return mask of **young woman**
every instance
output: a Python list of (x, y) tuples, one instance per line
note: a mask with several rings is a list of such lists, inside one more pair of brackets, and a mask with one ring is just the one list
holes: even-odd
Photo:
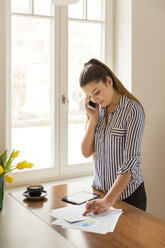
[[(119, 199), (146, 211), (146, 196), (143, 178), (140, 166), (141, 144), (144, 126), (144, 110), (141, 104), (132, 94), (128, 92), (119, 80), (107, 66), (101, 62), (95, 59), (90, 59), (85, 65), (80, 76), (80, 86), (86, 95), (85, 106), (88, 118), (88, 123), (86, 133), (82, 142), (82, 153), (86, 158), (94, 154), (95, 168), (94, 177), (92, 186), (98, 190), (107, 193), (104, 198), (91, 201), (86, 205), (85, 215), (92, 211), (97, 214), (102, 212), (112, 206), (118, 198)], [(88, 106), (90, 100), (95, 103), (95, 109), (91, 110)]]

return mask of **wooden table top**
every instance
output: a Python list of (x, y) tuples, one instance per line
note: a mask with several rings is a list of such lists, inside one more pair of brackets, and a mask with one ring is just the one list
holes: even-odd
[(52, 248), (75, 248), (75, 246), (68, 241), (57, 232), (56, 232), (49, 226), (40, 219), (38, 218), (26, 208), (17, 201), (12, 197), (5, 192), (4, 199), (3, 208), (0, 212), (0, 248), (47, 248), (45, 247)]
[(124, 202), (119, 200), (115, 203), (113, 207), (122, 209), (123, 213), (120, 217), (118, 222), (113, 233), (101, 234), (90, 233), (72, 229), (64, 229), (59, 226), (50, 224), (56, 219), (49, 215), (50, 210), (67, 206), (69, 203), (64, 202), (60, 199), (68, 194), (72, 194), (84, 190), (99, 193), (103, 198), (104, 194), (103, 193), (95, 190), (83, 184), (79, 183), (68, 183), (70, 184), (58, 185), (54, 186), (44, 189), (48, 191), (48, 195), (43, 199), (39, 201), (31, 201), (24, 198), (22, 192), (14, 192), (9, 194), (13, 197), (27, 208), (52, 228), (62, 235), (66, 239), (77, 247), (80, 248), (127, 248), (165, 248), (165, 221), (132, 206)]

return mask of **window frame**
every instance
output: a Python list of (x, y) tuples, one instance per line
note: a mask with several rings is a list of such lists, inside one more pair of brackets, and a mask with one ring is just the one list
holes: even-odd
[[(68, 120), (66, 111), (66, 107), (61, 101), (61, 97), (63, 94), (68, 97), (68, 62), (67, 58), (68, 50), (68, 21), (72, 18), (68, 18), (68, 7), (63, 6), (63, 7), (56, 6), (54, 9), (55, 13), (54, 38), (55, 42), (54, 51), (54, 82), (55, 80), (54, 89), (54, 119), (56, 120), (56, 124), (53, 135), (55, 143), (54, 146), (55, 162), (55, 167), (49, 168), (17, 172), (11, 173), (14, 175), (15, 179), (11, 186), (20, 185), (34, 181), (36, 182), (60, 179), (72, 176), (79, 176), (93, 174), (93, 168), (92, 163), (88, 163), (68, 166), (68, 152), (66, 138), (68, 135)], [(8, 148), (9, 152), (11, 152), (11, 47), (11, 4), (10, 0), (2, 0), (0, 4), (0, 29), (2, 34), (0, 40), (3, 46), (0, 47), (0, 55), (1, 53), (0, 64), (0, 113), (1, 111), (0, 120), (0, 146), (1, 150)], [(103, 31), (103, 51), (104, 49), (103, 60), (107, 65), (113, 68), (113, 52), (114, 44), (113, 40), (114, 36), (114, 0), (105, 0), (105, 26)], [(63, 74), (63, 68), (67, 70)]]
[[(61, 106), (60, 110), (61, 114), (60, 116), (64, 118), (63, 121), (60, 117), (61, 128), (62, 127), (60, 131), (60, 156), (61, 160), (60, 167), (60, 175), (63, 176), (79, 176), (81, 175), (92, 174), (94, 169), (93, 166), (93, 162), (91, 163), (85, 163), (70, 165), (68, 163), (68, 138), (66, 143), (66, 137), (68, 137), (68, 117), (66, 111), (66, 106), (62, 103)], [(84, 19), (73, 18), (69, 18), (68, 16), (68, 12), (66, 7), (62, 7), (60, 11), (61, 11), (60, 18), (61, 18), (60, 23), (62, 24), (60, 27), (60, 43), (62, 43), (64, 39), (66, 42), (60, 47), (63, 47), (62, 51), (60, 51), (62, 54), (60, 67), (63, 68), (65, 67), (65, 71), (66, 71), (65, 75), (64, 75), (60, 73), (62, 79), (60, 84), (61, 86), (60, 92), (60, 96), (64, 95), (68, 97), (68, 60), (65, 60), (68, 54), (68, 25), (69, 21), (76, 21), (90, 23), (102, 23), (102, 35), (103, 37), (102, 42), (104, 43), (107, 39), (105, 36), (105, 24), (106, 18), (105, 21), (88, 20), (86, 19), (87, 15), (86, 10), (85, 13)], [(107, 46), (102, 46), (102, 52), (103, 60), (105, 60), (105, 47)], [(106, 12), (105, 14), (105, 19), (106, 17)], [(85, 4), (84, 8), (87, 5)], [(65, 82), (64, 84), (61, 82)], [(65, 156), (62, 155), (65, 154)], [(107, 2), (109, 1), (104, 1)]]

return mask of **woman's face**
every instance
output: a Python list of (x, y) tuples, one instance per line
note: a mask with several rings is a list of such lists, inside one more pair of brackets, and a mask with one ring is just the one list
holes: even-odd
[(95, 82), (91, 82), (89, 83), (85, 86), (82, 89), (86, 95), (89, 99), (90, 100), (95, 103), (99, 104), (103, 107), (107, 107), (111, 102), (113, 98), (114, 94), (114, 90), (112, 80), (111, 78), (107, 78), (107, 81), (105, 85), (102, 81), (101, 81), (97, 83)]

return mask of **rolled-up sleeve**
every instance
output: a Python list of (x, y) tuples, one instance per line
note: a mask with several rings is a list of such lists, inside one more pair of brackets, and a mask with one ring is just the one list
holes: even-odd
[(144, 129), (144, 114), (142, 109), (140, 105), (138, 104), (134, 104), (130, 111), (130, 112), (127, 118), (126, 131), (126, 136), (124, 149), (123, 158), (123, 162), (118, 168), (118, 174), (131, 172), (132, 174), (131, 182), (137, 181), (138, 176), (139, 178), (138, 171), (139, 171), (137, 168), (141, 162), (141, 147), (142, 137)]

